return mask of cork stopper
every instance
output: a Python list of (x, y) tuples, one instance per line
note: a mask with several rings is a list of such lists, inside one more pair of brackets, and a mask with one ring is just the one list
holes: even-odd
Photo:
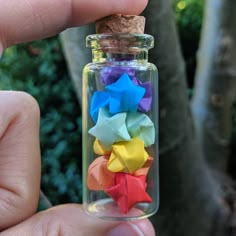
[(145, 23), (145, 17), (141, 16), (131, 15), (126, 15), (116, 14), (101, 19), (96, 22), (96, 32), (99, 34), (109, 33), (110, 34), (124, 33), (133, 34), (142, 34), (144, 33)]

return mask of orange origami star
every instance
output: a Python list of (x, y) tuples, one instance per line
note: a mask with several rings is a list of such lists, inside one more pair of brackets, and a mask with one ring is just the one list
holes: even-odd
[[(90, 190), (104, 190), (114, 185), (115, 173), (111, 172), (107, 169), (108, 157), (104, 156), (99, 156), (101, 157), (96, 158), (90, 166), (89, 166), (87, 178), (87, 185)], [(139, 176), (142, 175), (146, 176), (147, 175), (153, 159), (152, 157), (148, 157), (147, 161), (146, 162), (142, 168), (136, 171), (131, 175), (135, 176)]]
[(147, 161), (145, 163), (142, 168), (139, 169), (132, 174), (132, 175), (136, 176), (143, 175), (147, 176), (149, 170), (152, 163), (154, 159), (152, 157), (148, 157)]
[(109, 171), (107, 168), (107, 163), (108, 161), (106, 157), (105, 156), (101, 156), (97, 158), (96, 158), (90, 166), (89, 166), (87, 178), (87, 185), (90, 190), (103, 190), (110, 187), (114, 184), (114, 173)]

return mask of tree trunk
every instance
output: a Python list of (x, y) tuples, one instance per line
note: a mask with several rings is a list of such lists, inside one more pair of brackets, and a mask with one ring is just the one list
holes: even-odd
[(81, 105), (82, 103), (81, 104), (82, 97), (82, 72), (83, 68), (87, 63), (91, 62), (91, 50), (87, 48), (86, 47), (86, 36), (94, 33), (95, 32), (94, 25), (89, 25), (78, 28), (74, 28), (68, 29), (62, 33), (61, 34), (61, 38), (65, 56), (67, 63), (70, 75), (73, 82), (78, 99)]
[(198, 55), (198, 63), (195, 84), (194, 96), (192, 104), (192, 111), (193, 111), (197, 134), (204, 157), (207, 159), (211, 166), (215, 167), (219, 170), (225, 171), (227, 163), (227, 157), (229, 154), (229, 145), (232, 129), (232, 104), (234, 100), (236, 91), (236, 0), (208, 0), (205, 9), (205, 16), (201, 39), (200, 48)]
[(160, 175), (161, 203), (159, 212), (152, 219), (157, 230), (157, 234), (163, 236), (197, 236), (224, 235), (224, 231), (226, 216), (226, 211), (220, 200), (222, 196), (217, 182), (215, 182), (206, 165), (201, 155), (194, 131), (188, 101), (186, 79), (185, 68), (180, 49), (172, 7), (172, 1), (168, 0), (150, 0), (145, 13), (147, 17), (147, 32), (155, 36), (156, 40), (156, 47), (151, 53), (151, 60), (158, 66), (160, 74), (160, 170)]

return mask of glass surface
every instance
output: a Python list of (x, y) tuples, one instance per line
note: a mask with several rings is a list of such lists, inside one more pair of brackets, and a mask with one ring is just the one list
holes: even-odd
[[(118, 36), (110, 35), (92, 35), (87, 37), (87, 46), (92, 47), (93, 58), (93, 62), (85, 66), (83, 73), (83, 189), (83, 202), (85, 211), (91, 215), (106, 219), (117, 220), (128, 220), (145, 218), (155, 214), (159, 206), (159, 185), (158, 154), (158, 74), (155, 65), (148, 63), (148, 49), (153, 48), (153, 37), (149, 35), (138, 35), (122, 34)], [(145, 148), (143, 148), (138, 145), (131, 149), (133, 153), (138, 152), (138, 154), (119, 156), (116, 152), (117, 148), (123, 147), (130, 144), (133, 138), (144, 144)], [(118, 134), (124, 125), (127, 129), (130, 139), (126, 140), (122, 132), (122, 140), (113, 141), (112, 133)], [(104, 154), (96, 154), (94, 147), (95, 140), (100, 138), (99, 143), (109, 151)], [(148, 154), (148, 159), (138, 161), (134, 158), (143, 152)], [(114, 161), (125, 167), (119, 171), (117, 167), (113, 165), (111, 159), (115, 157)], [(150, 166), (148, 172), (138, 172), (146, 166)], [(127, 86), (122, 85), (121, 81), (127, 81)], [(96, 165), (93, 164), (100, 159), (103, 160)], [(143, 92), (141, 100), (137, 97), (142, 93)], [(136, 130), (133, 132), (132, 127), (136, 126)], [(154, 133), (154, 141), (148, 141), (153, 139), (153, 131)], [(139, 101), (138, 106), (134, 101)], [(125, 118), (122, 122), (121, 117)], [(116, 124), (116, 118), (119, 125)], [(151, 162), (150, 157), (154, 159)], [(153, 126), (149, 126), (151, 122)], [(114, 123), (117, 127), (113, 127)], [(108, 178), (112, 178), (111, 182)]]

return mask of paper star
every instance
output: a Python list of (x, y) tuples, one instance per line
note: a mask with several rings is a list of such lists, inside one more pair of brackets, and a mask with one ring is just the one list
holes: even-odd
[(142, 168), (139, 169), (132, 174), (133, 175), (135, 176), (144, 175), (146, 176), (147, 175), (151, 165), (154, 159), (152, 157), (148, 157), (147, 161), (145, 163)]
[(112, 145), (112, 151), (108, 164), (107, 168), (111, 171), (114, 172), (127, 172), (132, 173), (141, 168), (147, 160), (148, 156), (147, 152), (146, 152), (144, 147), (144, 143), (141, 139), (137, 138), (135, 138), (129, 141), (124, 141), (118, 142)]
[(127, 129), (131, 137), (138, 137), (144, 141), (145, 148), (146, 147), (151, 146), (155, 141), (155, 130), (154, 125), (150, 118), (146, 115), (142, 113), (136, 112), (138, 113), (133, 113), (129, 112), (127, 115), (126, 123)]
[(110, 197), (114, 199), (114, 200), (120, 208), (123, 213), (127, 213), (135, 204), (145, 202), (152, 202), (152, 200), (150, 196), (145, 192), (146, 190), (145, 176), (134, 176), (124, 173), (116, 173), (115, 176), (115, 186), (113, 186), (105, 190), (105, 191)]
[(129, 74), (124, 73), (116, 82), (110, 85), (106, 86), (106, 92), (107, 90), (110, 96), (109, 103), (109, 111), (111, 114), (115, 114), (121, 112), (129, 111), (136, 112), (139, 104), (141, 100), (145, 93), (145, 89), (139, 86), (134, 85), (131, 80), (131, 78), (127, 75)]
[(106, 109), (102, 108), (100, 108), (98, 118), (97, 124), (87, 132), (97, 138), (107, 150), (109, 150), (111, 145), (114, 143), (119, 141), (130, 140), (130, 136), (127, 130), (125, 123), (126, 118), (127, 114), (125, 113), (120, 113), (113, 116), (110, 116)]
[(106, 189), (110, 187), (114, 184), (114, 173), (110, 172), (107, 168), (107, 163), (108, 161), (106, 157), (105, 156), (101, 156), (97, 158), (96, 158), (89, 167), (88, 171), (87, 180), (87, 185), (89, 189), (94, 190), (102, 190)]
[(108, 106), (109, 102), (109, 94), (107, 92), (103, 91), (98, 91), (94, 93), (92, 97), (90, 109), (90, 115), (94, 122), (96, 123), (98, 118), (99, 109), (102, 107), (104, 107)]
[(96, 154), (101, 155), (110, 155), (111, 151), (110, 149), (108, 150), (106, 149), (98, 139), (95, 139), (94, 146), (93, 144), (94, 151)]
[(145, 82), (143, 83), (135, 77), (132, 80), (133, 84), (137, 85), (144, 88), (145, 89), (145, 93), (138, 106), (138, 109), (143, 112), (147, 112), (150, 111), (152, 103), (152, 86), (150, 81)]
[(104, 85), (108, 85), (113, 83), (117, 81), (120, 77), (122, 74), (127, 73), (130, 77), (134, 77), (135, 75), (135, 69), (131, 67), (122, 67), (116, 66), (112, 67), (110, 66), (102, 69), (100, 73), (101, 77), (101, 79)]
[[(131, 174), (134, 176), (145, 175), (145, 176), (147, 175), (151, 165), (153, 161), (153, 159), (152, 157), (148, 157), (147, 161), (144, 163), (143, 167), (137, 170), (133, 173)], [(97, 166), (101, 165), (106, 166), (105, 172), (108, 171), (110, 173), (116, 174), (114, 172), (110, 172), (107, 168), (109, 158), (108, 154), (107, 156), (103, 156), (96, 158), (94, 162), (90, 165), (89, 170), (96, 165)], [(97, 177), (96, 177), (96, 179), (101, 179)], [(94, 172), (93, 175), (95, 174)]]

